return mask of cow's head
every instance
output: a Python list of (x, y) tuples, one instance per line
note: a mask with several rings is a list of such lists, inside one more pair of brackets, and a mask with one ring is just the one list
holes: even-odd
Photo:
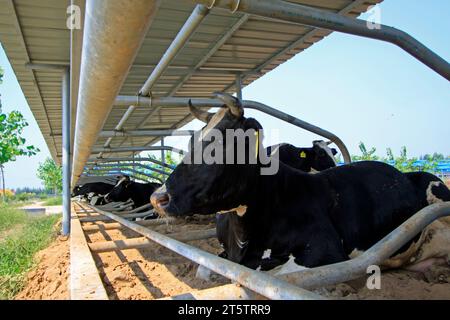
[(112, 202), (127, 201), (131, 196), (131, 192), (129, 188), (129, 186), (131, 183), (130, 177), (125, 175), (121, 175), (123, 176), (118, 176), (118, 181), (114, 187), (109, 193), (104, 196), (104, 200), (107, 202)]
[(336, 149), (328, 147), (332, 143), (331, 141), (327, 142), (321, 140), (313, 141), (313, 145), (311, 159), (311, 168), (317, 171), (321, 171), (329, 168), (337, 166), (336, 158), (334, 157), (337, 153)]
[(75, 197), (78, 196), (83, 195), (85, 194), (87, 189), (82, 185), (79, 185), (75, 187), (74, 188), (72, 192), (71, 197)]
[[(241, 201), (248, 184), (259, 172), (260, 163), (258, 157), (258, 150), (262, 150), (262, 126), (254, 119), (244, 117), (244, 110), (240, 100), (228, 94), (221, 93), (215, 95), (225, 103), (216, 113), (201, 111), (189, 103), (191, 113), (198, 119), (206, 123), (205, 127), (191, 138), (188, 152), (181, 163), (175, 169), (162, 187), (155, 191), (151, 197), (151, 203), (161, 216), (167, 214), (176, 216), (198, 214), (207, 214), (235, 208), (244, 205)], [(232, 133), (239, 134), (241, 132), (248, 135), (238, 143), (236, 139), (226, 135)], [(212, 154), (217, 162), (203, 155)], [(256, 138), (251, 143), (250, 134), (254, 134)]]

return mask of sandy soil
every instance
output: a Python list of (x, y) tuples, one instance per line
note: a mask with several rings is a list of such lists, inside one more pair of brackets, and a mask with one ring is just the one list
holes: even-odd
[(17, 300), (62, 300), (69, 299), (68, 282), (69, 258), (69, 241), (65, 238), (59, 237), (48, 247), (40, 252), (36, 255), (37, 265), (27, 276), (27, 282), (25, 288), (16, 297)]
[[(197, 265), (165, 248), (155, 244), (144, 249), (135, 249), (113, 252), (94, 254), (94, 258), (104, 283), (110, 299), (155, 299), (226, 284), (231, 282), (218, 275), (214, 275), (211, 281), (206, 281), (196, 278)], [(425, 275), (413, 272), (401, 270), (386, 272), (382, 274), (381, 283), (381, 290), (367, 290), (365, 278), (317, 290), (316, 292), (330, 298), (363, 299), (450, 299), (450, 267), (439, 267), (433, 269)], [(18, 295), (17, 299), (68, 299), (67, 279), (69, 255), (67, 241), (58, 240), (39, 254), (40, 263), (37, 268), (28, 275), (28, 284), (24, 291)], [(156, 231), (167, 234), (192, 230), (205, 229), (215, 227), (212, 222), (190, 218), (188, 221), (181, 220), (171, 224), (153, 227)], [(96, 242), (124, 239), (141, 236), (132, 231), (125, 229), (87, 233), (88, 242)], [(216, 238), (207, 240), (193, 241), (188, 243), (211, 253), (216, 254), (222, 251)]]

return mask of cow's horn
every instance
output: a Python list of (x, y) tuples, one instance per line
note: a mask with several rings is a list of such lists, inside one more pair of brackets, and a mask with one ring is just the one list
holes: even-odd
[(244, 112), (240, 99), (236, 98), (229, 94), (220, 92), (216, 92), (215, 94), (214, 92), (214, 96), (219, 99), (228, 107), (230, 111), (235, 117), (239, 118), (243, 116)]
[(203, 111), (193, 105), (191, 99), (190, 99), (188, 103), (189, 108), (192, 115), (199, 120), (203, 122), (208, 123), (214, 114), (206, 111)]

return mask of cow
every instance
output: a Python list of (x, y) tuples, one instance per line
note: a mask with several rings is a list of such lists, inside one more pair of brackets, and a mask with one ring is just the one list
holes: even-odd
[[(349, 260), (349, 254), (355, 250), (366, 250), (418, 211), (424, 207), (416, 193), (415, 188), (407, 176), (388, 164), (374, 161), (364, 161), (331, 168), (315, 174), (308, 174), (279, 162), (278, 172), (272, 175), (261, 174), (261, 169), (268, 165), (259, 160), (242, 164), (210, 163), (191, 163), (187, 159), (199, 149), (204, 149), (214, 142), (206, 138), (212, 129), (223, 133), (227, 130), (253, 130), (261, 133), (262, 127), (256, 119), (246, 118), (240, 100), (223, 93), (216, 95), (225, 103), (216, 113), (207, 115), (208, 123), (202, 130), (202, 139), (191, 139), (189, 152), (168, 178), (164, 185), (153, 193), (150, 201), (161, 216), (186, 216), (196, 214), (209, 214), (213, 212), (233, 211), (240, 219), (230, 226), (229, 235), (242, 234), (243, 238), (233, 237), (240, 250), (228, 253), (228, 259), (254, 269), (269, 270), (291, 261), (305, 267), (314, 267)], [(223, 157), (229, 152), (236, 152), (236, 143), (224, 140), (220, 144)], [(245, 140), (246, 161), (251, 159), (254, 151), (249, 141)], [(258, 150), (263, 150), (262, 139), (258, 139)]]
[(131, 181), (129, 176), (121, 176), (117, 183), (109, 193), (105, 197), (106, 202), (127, 201), (128, 199), (132, 199), (135, 207), (137, 208), (149, 203), (149, 199), (151, 195), (155, 190), (161, 186), (161, 184), (152, 182), (144, 184)]
[(287, 165), (305, 172), (316, 172), (337, 166), (337, 163), (334, 157), (337, 153), (336, 149), (328, 147), (331, 142), (326, 142), (321, 140), (313, 141), (313, 147), (309, 148), (303, 147), (297, 147), (291, 144), (283, 143), (278, 145), (270, 146), (266, 149), (268, 155), (276, 157)]
[(93, 183), (88, 183), (81, 185), (75, 187), (71, 195), (72, 197), (81, 196), (85, 196), (91, 193), (102, 196), (106, 194), (111, 191), (114, 187), (114, 185), (107, 183), (100, 182), (97, 182)]

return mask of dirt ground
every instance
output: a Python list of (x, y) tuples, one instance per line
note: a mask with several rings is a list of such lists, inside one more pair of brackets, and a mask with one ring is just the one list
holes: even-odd
[(69, 241), (63, 237), (59, 237), (48, 247), (38, 253), (36, 257), (37, 265), (32, 271), (27, 274), (27, 282), (25, 287), (16, 297), (17, 300), (64, 300), (69, 299), (68, 283), (69, 267)]
[[(196, 276), (197, 265), (165, 248), (155, 244), (144, 249), (135, 249), (113, 252), (94, 254), (94, 258), (110, 299), (156, 299), (217, 286), (230, 283), (230, 281), (218, 275), (214, 275), (211, 281), (200, 280)], [(442, 267), (433, 269), (425, 275), (413, 272), (401, 270), (385, 272), (381, 276), (381, 290), (367, 290), (365, 278), (326, 288), (314, 290), (318, 293), (330, 298), (359, 299), (450, 299), (450, 267)], [(17, 299), (68, 299), (68, 284), (67, 280), (69, 263), (68, 241), (57, 240), (50, 247), (39, 253), (38, 258), (40, 262), (37, 268), (28, 275), (28, 282), (26, 288), (18, 295)], [(156, 231), (167, 234), (195, 230), (213, 228), (215, 224), (211, 221), (197, 220), (191, 217), (188, 221), (180, 220), (174, 223), (152, 227)], [(88, 242), (97, 242), (139, 237), (139, 235), (127, 229), (111, 230), (91, 232), (87, 232)], [(214, 254), (220, 253), (221, 249), (217, 239), (210, 239), (188, 242), (192, 245)]]

